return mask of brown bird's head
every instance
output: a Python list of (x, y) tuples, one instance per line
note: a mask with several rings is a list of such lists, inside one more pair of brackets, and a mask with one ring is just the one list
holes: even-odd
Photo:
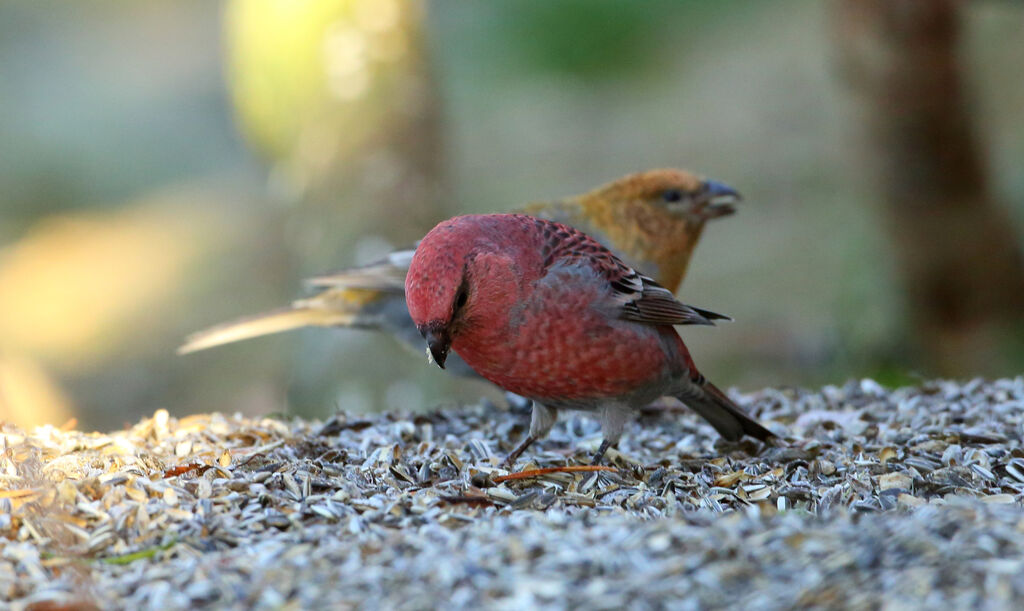
[(607, 184), (580, 197), (581, 203), (586, 207), (603, 205), (622, 208), (641, 207), (665, 212), (672, 217), (699, 223), (735, 212), (734, 204), (741, 199), (739, 193), (723, 183), (699, 177), (685, 170), (669, 169), (659, 169), (632, 174)]
[(684, 170), (672, 169), (658, 169), (628, 175), (582, 195), (568, 198), (554, 204), (536, 204), (527, 208), (526, 213), (569, 224), (595, 237), (634, 267), (651, 276), (660, 284), (675, 292), (684, 277), (693, 250), (698, 242), (706, 221), (731, 214), (735, 211), (734, 204), (742, 199), (738, 192), (723, 183), (703, 178)]

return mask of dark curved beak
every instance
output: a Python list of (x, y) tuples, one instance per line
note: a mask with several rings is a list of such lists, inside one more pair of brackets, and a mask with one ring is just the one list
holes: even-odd
[(427, 343), (428, 355), (441, 369), (445, 369), (445, 362), (450, 350), (451, 340), (446, 328), (439, 325), (430, 325), (420, 330)]
[(703, 181), (696, 198), (698, 209), (707, 218), (715, 218), (735, 213), (735, 204), (742, 200), (740, 193), (731, 187), (723, 183), (711, 179)]

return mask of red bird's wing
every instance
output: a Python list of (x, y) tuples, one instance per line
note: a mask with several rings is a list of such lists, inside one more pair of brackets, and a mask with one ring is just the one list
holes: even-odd
[(733, 320), (728, 316), (680, 303), (670, 291), (628, 266), (595, 239), (571, 227), (557, 223), (537, 220), (544, 235), (543, 257), (546, 269), (557, 263), (583, 264), (589, 266), (608, 282), (615, 302), (621, 307), (620, 318), (641, 323), (655, 325), (714, 325), (714, 320)]
[(682, 303), (675, 298), (672, 293), (648, 277), (629, 269), (629, 274), (610, 282), (616, 299), (622, 303), (621, 319), (655, 325), (715, 325), (714, 320), (732, 320), (730, 317)]

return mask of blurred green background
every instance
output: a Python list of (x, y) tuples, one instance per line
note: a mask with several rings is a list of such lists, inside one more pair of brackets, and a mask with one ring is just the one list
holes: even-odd
[[(970, 340), (979, 351), (999, 342), (992, 355), (938, 367), (913, 349), (914, 307), (900, 274), (900, 229), (892, 231), (893, 177), (877, 166), (892, 146), (878, 135), (901, 122), (875, 122), (887, 100), (856, 63), (873, 53), (858, 46), (866, 36), (836, 2), (509, 0), (482, 2), (383, 0), (25, 2), (0, 4), (0, 419), (26, 424), (78, 420), (83, 427), (116, 428), (164, 406), (177, 415), (215, 410), (323, 416), (333, 411), (431, 407), (497, 394), (485, 385), (450, 378), (386, 337), (353, 330), (303, 330), (179, 357), (173, 352), (188, 332), (234, 317), (280, 306), (302, 294), (301, 278), (369, 260), (413, 241), (440, 219), (462, 212), (498, 211), (579, 192), (642, 168), (681, 167), (727, 182), (747, 198), (737, 214), (708, 226), (680, 295), (685, 301), (731, 314), (736, 323), (682, 331), (703, 371), (722, 386), (815, 385), (871, 375), (894, 384), (929, 375), (1019, 374), (1024, 357), (1006, 325)], [(966, 115), (985, 179), (981, 197), (999, 211), (1019, 250), (1024, 215), (1024, 4), (994, 0), (965, 3), (957, 13), (956, 60)]]

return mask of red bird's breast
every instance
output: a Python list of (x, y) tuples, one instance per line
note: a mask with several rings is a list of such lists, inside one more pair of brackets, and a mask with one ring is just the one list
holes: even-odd
[(545, 278), (537, 282), (520, 304), (494, 312), (483, 312), (481, 318), (454, 338), (452, 348), (479, 374), (508, 391), (539, 400), (572, 400), (622, 396), (670, 375), (671, 364), (665, 350), (665, 333), (676, 334), (671, 327), (662, 328), (637, 324), (616, 319), (609, 310), (602, 286), (590, 286), (585, 276), (566, 274), (564, 279)]

